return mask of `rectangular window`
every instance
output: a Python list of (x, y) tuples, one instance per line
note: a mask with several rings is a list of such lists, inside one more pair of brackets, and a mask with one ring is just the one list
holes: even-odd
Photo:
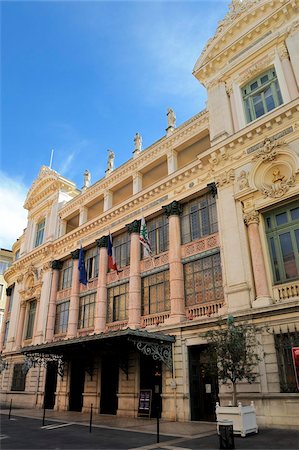
[(5, 261), (0, 261), (0, 274), (2, 274), (6, 271), (9, 266), (9, 263)]
[(94, 293), (92, 294), (86, 295), (82, 297), (80, 297), (79, 308), (79, 313), (78, 328), (83, 329), (81, 328), (86, 328), (93, 327), (94, 325), (94, 316), (95, 302), (96, 294)]
[(293, 333), (283, 333), (274, 335), (276, 352), (279, 372), (280, 386), (280, 391), (286, 393), (296, 393), (298, 392), (295, 372), (292, 355), (292, 347), (299, 347), (299, 336), (297, 331)]
[(33, 335), (34, 323), (35, 319), (36, 307), (37, 303), (36, 300), (34, 300), (29, 303), (28, 312), (27, 328), (26, 330), (25, 339), (31, 339)]
[(206, 257), (184, 264), (185, 301), (187, 306), (191, 306), (207, 302), (219, 301), (224, 299), (220, 254), (219, 253)]
[(12, 382), (11, 391), (24, 391), (25, 389), (26, 374), (23, 371), (23, 364), (15, 364), (14, 366), (13, 373), (13, 377)]
[[(146, 222), (146, 225), (148, 233), (148, 237), (150, 242), (153, 254), (156, 255), (160, 253), (168, 250), (168, 220), (164, 214)], [(142, 252), (142, 253), (144, 257), (144, 252)]]
[(35, 244), (34, 246), (36, 247), (42, 244), (43, 243), (45, 227), (45, 219), (44, 219), (37, 224), (36, 233)]
[(298, 201), (287, 206), (270, 211), (264, 215), (266, 226), (266, 233), (271, 260), (274, 283), (282, 283), (299, 278), (299, 255), (298, 251), (299, 231), (299, 212)]
[(55, 321), (54, 334), (63, 333), (67, 331), (68, 322), (69, 314), (69, 301), (64, 301), (56, 306), (56, 314)]
[(122, 321), (127, 320), (128, 316), (128, 312), (127, 307), (128, 309), (129, 289), (129, 283), (123, 283), (123, 284), (112, 287), (108, 289), (107, 314), (107, 322)]
[(65, 261), (64, 260), (63, 265), (60, 274), (60, 289), (62, 290), (68, 288), (70, 288), (72, 283), (73, 261), (72, 259), (71, 259), (69, 259)]
[(269, 71), (261, 75), (254, 80), (252, 80), (247, 85), (242, 88), (242, 94), (246, 118), (248, 123), (272, 110), (282, 104), (283, 102), (278, 82), (276, 73), (274, 69), (270, 69)]
[(216, 199), (210, 194), (206, 194), (183, 205), (183, 213), (181, 217), (181, 236), (183, 244), (217, 232), (218, 230), (218, 226), (216, 206)]
[(8, 334), (9, 328), (9, 321), (6, 321), (5, 323), (4, 338), (3, 342), (4, 346), (7, 341)]
[(154, 314), (156, 313), (168, 311), (170, 310), (170, 297), (169, 274), (169, 270), (150, 275), (142, 279), (142, 315)]
[(98, 277), (98, 268), (99, 270), (98, 263), (98, 247), (94, 247), (94, 248), (87, 250), (85, 254), (85, 264), (87, 275), (87, 279), (89, 280)]
[(15, 254), (15, 261), (19, 259), (20, 255), (20, 250), (17, 250)]
[(9, 297), (9, 299), (8, 312), (10, 313), (12, 308), (14, 295), (14, 291), (15, 285), (14, 285), (12, 286), (11, 287), (11, 293)]
[(130, 263), (130, 236), (128, 232), (126, 232), (114, 237), (113, 238), (113, 245), (115, 253), (116, 263), (118, 268), (124, 267), (129, 265)]

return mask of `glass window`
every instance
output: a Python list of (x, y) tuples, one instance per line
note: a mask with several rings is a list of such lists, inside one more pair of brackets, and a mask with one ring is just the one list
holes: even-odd
[(129, 265), (130, 263), (130, 236), (128, 232), (126, 232), (114, 237), (113, 235), (113, 247), (114, 247), (116, 263), (118, 268), (124, 267)]
[(94, 247), (94, 248), (87, 250), (85, 254), (85, 263), (87, 275), (87, 279), (90, 280), (90, 279), (98, 277), (98, 268), (99, 270), (98, 263), (98, 247)]
[(0, 261), (0, 274), (2, 274), (6, 271), (9, 266), (9, 263), (5, 261)]
[(253, 120), (272, 110), (283, 103), (283, 102), (279, 86), (276, 73), (274, 69), (270, 69), (269, 71), (261, 75), (254, 80), (251, 80), (246, 86), (242, 88), (242, 94), (247, 122), (251, 122)]
[(66, 301), (61, 303), (56, 306), (56, 312), (54, 334), (63, 333), (67, 331), (69, 312), (69, 301)]
[(123, 284), (112, 287), (108, 289), (107, 315), (107, 321), (110, 322), (127, 320), (128, 316), (128, 312), (127, 307), (128, 309), (129, 289), (129, 283), (123, 283)]
[(292, 333), (287, 333), (275, 334), (275, 344), (278, 366), (279, 371), (280, 387), (280, 391), (286, 393), (296, 393), (298, 392), (295, 372), (292, 354), (292, 347), (299, 347), (299, 336), (297, 332)]
[(5, 323), (4, 338), (3, 343), (4, 345), (7, 341), (9, 326), (9, 321), (6, 321)]
[[(147, 232), (148, 230), (148, 236), (151, 246), (153, 255), (156, 255), (160, 253), (168, 250), (168, 218), (164, 214), (146, 222)], [(144, 258), (144, 253), (142, 250), (142, 252)]]
[(37, 224), (36, 233), (35, 244), (34, 246), (36, 247), (42, 244), (43, 242), (44, 237), (45, 223), (45, 219), (44, 219)]
[(20, 250), (17, 250), (15, 254), (15, 260), (18, 260), (20, 256)]
[(25, 339), (31, 339), (33, 335), (34, 323), (35, 319), (36, 307), (37, 303), (36, 300), (34, 300), (29, 303), (28, 312), (27, 328), (26, 330)]
[(218, 231), (218, 226), (216, 206), (216, 199), (210, 194), (206, 194), (183, 205), (183, 213), (181, 217), (181, 235), (183, 244), (200, 238), (207, 235), (212, 234)]
[(264, 215), (266, 224), (272, 223), (272, 228), (266, 227), (266, 232), (271, 260), (274, 282), (280, 283), (299, 278), (299, 256), (298, 252), (299, 244), (299, 212), (298, 201), (288, 206), (273, 210)]
[(15, 364), (14, 367), (13, 372), (13, 376), (11, 390), (14, 391), (24, 391), (25, 389), (26, 373), (24, 373), (23, 368), (23, 364)]
[(80, 297), (79, 307), (79, 311), (78, 328), (86, 328), (93, 327), (94, 323), (94, 317), (95, 301), (96, 295), (97, 294), (94, 293), (87, 295)]
[(72, 283), (73, 261), (72, 259), (71, 259), (69, 259), (65, 261), (64, 260), (63, 265), (60, 274), (60, 289), (62, 290), (68, 288), (70, 288)]
[(221, 266), (220, 255), (218, 252), (217, 254), (199, 259), (185, 264), (184, 267), (185, 297), (186, 306), (190, 306), (202, 303), (223, 300), (224, 298)]
[(170, 297), (169, 274), (169, 270), (150, 275), (142, 279), (142, 315), (154, 314), (156, 313), (168, 311), (170, 310)]

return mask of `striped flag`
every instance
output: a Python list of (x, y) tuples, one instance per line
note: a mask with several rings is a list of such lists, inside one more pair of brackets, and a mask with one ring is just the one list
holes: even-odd
[(118, 274), (119, 272), (119, 271), (116, 264), (115, 256), (115, 252), (113, 246), (112, 237), (110, 233), (109, 232), (108, 239), (108, 268), (111, 270), (116, 270)]
[(148, 234), (144, 217), (141, 218), (140, 234), (139, 239), (144, 248), (144, 255), (147, 256), (153, 256), (150, 242), (148, 236)]
[(81, 244), (79, 252), (78, 266), (79, 274), (79, 282), (82, 284), (87, 285), (87, 274), (85, 266), (84, 253), (82, 246), (82, 244)]

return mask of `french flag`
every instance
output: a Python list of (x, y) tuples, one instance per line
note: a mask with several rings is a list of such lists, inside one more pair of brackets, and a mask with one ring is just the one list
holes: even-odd
[(116, 264), (115, 256), (115, 252), (113, 247), (112, 238), (111, 234), (109, 232), (108, 239), (108, 268), (111, 270), (116, 270), (118, 274), (119, 271)]

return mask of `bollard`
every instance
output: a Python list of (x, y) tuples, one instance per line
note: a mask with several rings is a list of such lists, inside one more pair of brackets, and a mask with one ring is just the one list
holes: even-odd
[(91, 434), (92, 428), (92, 416), (93, 408), (93, 404), (91, 404), (90, 409), (90, 422), (89, 431)]
[(9, 421), (11, 419), (11, 415), (12, 405), (12, 400), (11, 398), (9, 412), (9, 417), (8, 415)]
[(159, 406), (157, 406), (157, 443), (159, 443), (159, 437), (160, 439), (159, 432), (159, 417), (160, 415)]
[(45, 414), (46, 410), (45, 406), (45, 402), (44, 401), (43, 409), (43, 413), (42, 426), (45, 426)]
[(219, 437), (219, 448), (222, 449), (235, 449), (234, 439), (233, 428), (233, 422), (228, 420), (217, 421), (217, 430)]

